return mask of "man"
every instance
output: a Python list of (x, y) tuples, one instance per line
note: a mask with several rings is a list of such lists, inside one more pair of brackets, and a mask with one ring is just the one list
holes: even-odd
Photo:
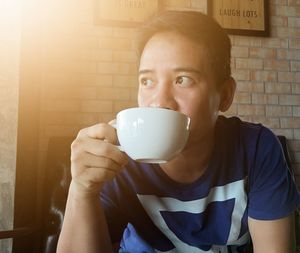
[[(116, 245), (120, 252), (178, 252), (182, 253), (219, 252), (247, 252), (251, 240), (255, 253), (275, 253), (294, 252), (293, 213), (300, 201), (298, 192), (287, 167), (279, 142), (271, 131), (261, 125), (243, 122), (236, 118), (226, 118), (219, 115), (219, 111), (224, 112), (231, 106), (235, 90), (235, 83), (230, 72), (230, 40), (219, 25), (205, 15), (195, 12), (169, 11), (156, 16), (143, 27), (139, 40), (140, 44), (139, 81), (138, 104), (143, 107), (160, 107), (182, 112), (191, 118), (191, 128), (189, 140), (184, 150), (172, 160), (162, 165), (136, 163), (130, 159), (114, 145), (117, 141), (115, 129), (109, 124), (100, 124), (81, 130), (72, 145), (72, 181), (70, 187), (64, 222), (58, 246), (58, 252), (113, 252), (112, 245)], [(101, 202), (98, 198), (101, 191)]]

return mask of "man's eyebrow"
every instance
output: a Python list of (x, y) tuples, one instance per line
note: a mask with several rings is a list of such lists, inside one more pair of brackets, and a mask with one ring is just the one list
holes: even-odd
[(186, 72), (193, 73), (199, 75), (203, 75), (203, 71), (202, 71), (198, 69), (186, 67), (187, 68), (176, 68), (175, 67), (174, 72)]
[(152, 73), (154, 72), (154, 70), (148, 69), (142, 69), (138, 71), (139, 74)]
[[(183, 67), (185, 68), (175, 68), (174, 67), (173, 72), (185, 72), (194, 73), (198, 75), (203, 75), (203, 71), (197, 70), (199, 69), (192, 68), (186, 67), (188, 68)], [(152, 73), (156, 71), (149, 69), (148, 69), (142, 69), (138, 71), (139, 74)]]

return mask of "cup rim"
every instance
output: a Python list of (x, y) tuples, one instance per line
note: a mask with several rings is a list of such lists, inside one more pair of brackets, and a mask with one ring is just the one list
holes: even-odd
[(123, 112), (135, 110), (141, 109), (148, 110), (153, 110), (169, 112), (173, 113), (182, 114), (180, 115), (187, 117), (190, 121), (190, 117), (187, 115), (179, 111), (177, 111), (170, 109), (159, 107), (150, 107), (144, 106), (146, 107), (133, 107), (124, 109), (118, 112), (117, 115)]

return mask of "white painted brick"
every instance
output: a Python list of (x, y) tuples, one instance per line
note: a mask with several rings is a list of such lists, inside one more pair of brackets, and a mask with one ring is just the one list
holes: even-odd
[(247, 47), (236, 46), (232, 46), (231, 55), (233, 57), (237, 57), (244, 58), (249, 56), (249, 48)]
[(97, 72), (100, 74), (118, 74), (119, 72), (119, 64), (114, 62), (99, 62), (97, 65)]
[(138, 87), (137, 87), (130, 89), (130, 100), (137, 100), (138, 94)]
[(290, 38), (289, 41), (289, 48), (296, 49), (300, 49), (300, 39), (296, 38)]
[(75, 112), (79, 111), (80, 107), (80, 101), (78, 100), (57, 99), (50, 99), (45, 102), (45, 107), (46, 111), (50, 111), (65, 112)]
[(76, 136), (80, 129), (84, 127), (82, 126), (66, 126), (60, 125), (54, 126), (50, 125), (52, 126), (46, 126), (44, 133), (46, 137), (53, 137), (51, 136), (57, 137), (62, 136), (60, 137), (65, 137), (67, 136), (72, 137)]
[(277, 72), (273, 71), (251, 71), (251, 80), (258, 81), (277, 82)]
[(288, 5), (291, 6), (299, 6), (300, 4), (300, 0), (288, 0)]
[(113, 76), (111, 75), (90, 74), (82, 74), (80, 80), (81, 84), (84, 85), (102, 86), (106, 87), (111, 86), (112, 86), (113, 80)]
[(262, 69), (263, 67), (263, 60), (261, 59), (250, 59), (252, 58), (245, 59), (241, 58), (237, 58), (236, 61), (236, 68), (239, 69)]
[(80, 26), (81, 31), (82, 29), (82, 34), (84, 34), (86, 36), (95, 36), (99, 38), (100, 37), (112, 37), (112, 27), (105, 26), (101, 26), (101, 27), (89, 24), (85, 25), (84, 24)]
[(113, 86), (118, 87), (138, 87), (138, 80), (137, 76), (133, 75), (117, 75), (113, 77)]
[(288, 36), (292, 38), (295, 37), (297, 38), (300, 37), (300, 28), (289, 28), (289, 31)]
[(279, 5), (275, 7), (275, 15), (282, 16), (290, 16), (299, 17), (300, 15), (300, 6), (283, 6)]
[(262, 47), (265, 48), (288, 48), (288, 39), (284, 38), (264, 38), (262, 42)]
[(260, 116), (265, 115), (265, 106), (261, 105), (245, 105), (239, 104), (238, 107), (238, 115), (247, 116), (259, 115)]
[(300, 140), (300, 129), (294, 129), (294, 137), (296, 140)]
[(251, 82), (239, 81), (237, 84), (237, 91), (242, 92), (246, 92), (253, 93), (251, 92), (260, 93), (264, 92), (264, 83), (262, 82)]
[(81, 64), (80, 71), (80, 73), (84, 73), (93, 74), (97, 73), (97, 62), (95, 61), (90, 61), (88, 62), (84, 62), (86, 63)]
[(119, 39), (113, 38), (108, 38), (104, 37), (106, 38), (100, 38), (99, 41), (99, 46), (101, 49), (105, 49), (122, 50), (131, 50), (133, 45), (133, 43), (131, 39), (123, 38), (117, 38)]
[(137, 62), (138, 58), (136, 52), (134, 51), (130, 51), (118, 50), (113, 52), (113, 60), (116, 62), (133, 62), (133, 63)]
[(70, 113), (60, 112), (48, 112), (47, 115), (46, 119), (46, 123), (50, 125), (92, 125), (96, 123), (97, 123), (98, 115), (97, 113), (84, 113), (74, 112)]
[(118, 66), (118, 71), (117, 73), (122, 75), (131, 74), (136, 73), (134, 72), (133, 71), (132, 65), (128, 63), (129, 64), (125, 63), (119, 63)]
[(112, 33), (114, 38), (125, 38), (129, 39), (134, 38), (135, 34), (136, 36), (137, 29), (132, 27), (114, 27)]
[(298, 72), (296, 72), (294, 76), (294, 82), (296, 83), (300, 83), (300, 73)]
[(250, 104), (251, 102), (251, 94), (243, 92), (236, 92), (234, 98), (234, 102), (238, 104)]
[(277, 49), (277, 57), (278, 59), (293, 60), (300, 60), (300, 50), (290, 49)]
[(112, 61), (113, 59), (113, 51), (109, 49), (92, 49), (88, 52), (90, 55), (89, 59), (93, 61)]
[(81, 42), (80, 40), (81, 46), (82, 48), (91, 49), (99, 48), (98, 47), (98, 38), (95, 36), (87, 36), (83, 38), (82, 38)]
[(295, 94), (300, 94), (300, 83), (295, 83), (297, 84), (292, 84), (292, 93)]
[(278, 95), (274, 95), (260, 94), (253, 93), (252, 96), (252, 104), (278, 104)]
[(289, 61), (281, 60), (269, 59), (265, 59), (264, 62), (264, 69), (267, 70), (272, 70), (289, 71), (290, 69), (290, 63)]
[(287, 118), (281, 118), (280, 121), (281, 128), (299, 128), (300, 126), (300, 117), (296, 118), (291, 117)]
[(71, 88), (69, 87), (63, 87), (51, 86), (53, 87), (49, 87), (47, 93), (47, 97), (53, 99), (63, 99), (61, 98), (68, 99), (95, 99), (96, 97), (96, 87), (87, 87), (79, 86), (81, 87), (75, 86)]
[(300, 96), (298, 95), (280, 95), (279, 98), (279, 104), (284, 105), (298, 105), (296, 106), (300, 105)]
[(279, 118), (274, 117), (273, 119), (273, 117), (257, 116), (253, 116), (251, 120), (253, 122), (261, 123), (262, 124), (270, 128), (280, 128), (280, 123)]
[(271, 105), (267, 105), (266, 108), (266, 116), (269, 117), (279, 117), (292, 116), (292, 106), (285, 106)]
[(248, 81), (250, 80), (250, 71), (248, 70), (233, 70), (232, 72), (232, 76), (237, 80)]
[(271, 5), (287, 5), (287, 0), (269, 0)]
[(97, 91), (97, 98), (100, 100), (126, 100), (130, 99), (130, 90), (127, 88), (123, 88), (105, 87), (99, 87)]
[(258, 37), (251, 37), (251, 39), (248, 38), (250, 37), (238, 36), (233, 36), (233, 45), (237, 46), (241, 46), (256, 47), (261, 47), (262, 43), (262, 39)]
[(273, 37), (284, 38), (288, 38), (290, 33), (290, 28), (288, 27), (273, 27), (271, 31), (271, 36)]
[(278, 71), (278, 81), (281, 82), (293, 82), (295, 79), (295, 73), (288, 72), (284, 72)]
[(300, 71), (300, 61), (291, 61), (291, 71)]
[(81, 101), (81, 106), (80, 111), (83, 112), (100, 112), (98, 113), (105, 112), (112, 112), (113, 108), (113, 104), (112, 101), (107, 101), (91, 100), (87, 100), (85, 101)]
[(272, 59), (276, 57), (276, 49), (271, 48), (259, 48), (255, 47), (257, 48), (250, 48), (249, 51), (249, 55), (250, 57), (266, 59)]
[(286, 94), (291, 93), (291, 85), (288, 83), (265, 83), (265, 87), (266, 93), (281, 94)]
[(106, 62), (99, 62), (97, 65), (97, 70), (99, 74), (110, 74), (117, 75), (115, 74), (126, 75), (135, 73), (135, 67), (133, 67), (133, 65), (129, 63), (124, 63)]
[(270, 22), (271, 26), (284, 27), (288, 26), (288, 17), (278, 16), (271, 16), (270, 18)]
[(300, 117), (300, 106), (293, 106), (293, 117)]

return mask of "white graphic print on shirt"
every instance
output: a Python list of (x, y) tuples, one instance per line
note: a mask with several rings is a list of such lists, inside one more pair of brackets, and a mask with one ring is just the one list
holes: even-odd
[[(244, 190), (244, 180), (238, 180), (240, 181), (233, 182), (223, 186), (219, 186), (212, 188), (207, 196), (201, 199), (189, 201), (180, 201), (180, 200), (168, 197), (159, 197), (152, 195), (137, 195), (140, 202), (154, 223), (166, 236), (174, 245), (176, 247), (170, 251), (166, 251), (163, 253), (178, 253), (187, 252), (192, 253), (227, 252), (227, 247), (223, 245), (213, 245), (209, 251), (204, 251), (194, 246), (189, 245), (183, 241), (170, 229), (161, 213), (162, 211), (175, 212), (184, 212), (192, 214), (198, 214), (204, 212), (209, 204), (213, 202), (223, 202), (229, 200), (234, 200), (234, 207), (232, 213), (229, 233), (226, 245), (244, 245), (249, 239), (249, 234), (248, 232), (239, 238), (241, 226), (241, 221), (245, 211), (247, 202), (247, 196)], [(162, 252), (157, 250), (156, 250), (156, 252)]]

